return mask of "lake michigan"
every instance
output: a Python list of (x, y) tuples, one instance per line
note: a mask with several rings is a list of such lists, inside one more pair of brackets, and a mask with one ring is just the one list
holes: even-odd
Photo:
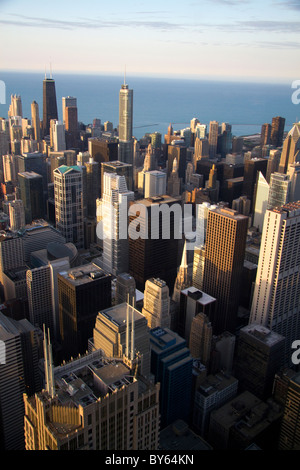
[[(139, 77), (127, 76), (126, 82), (133, 91), (133, 134), (139, 140), (145, 133), (160, 132), (163, 136), (171, 122), (175, 131), (189, 126), (192, 118), (198, 118), (200, 122), (208, 125), (211, 120), (231, 123), (233, 135), (239, 136), (260, 133), (262, 123), (272, 123), (272, 117), (281, 116), (286, 119), (286, 132), (300, 117), (300, 105), (293, 104), (291, 83), (286, 84), (214, 81), (190, 79)], [(59, 119), (62, 119), (62, 96), (73, 96), (77, 98), (78, 120), (89, 125), (96, 117), (103, 123), (110, 120), (116, 128), (118, 124), (119, 100), (119, 90), (124, 80), (122, 76), (71, 74), (55, 73), (53, 77), (55, 81)], [(42, 119), (43, 100), (42, 99), (44, 73), (0, 72), (0, 79), (5, 83), (5, 104), (1, 99), (0, 116), (6, 118), (11, 94), (22, 95), (23, 117), (31, 118), (31, 103), (34, 99), (39, 105), (40, 119)]]

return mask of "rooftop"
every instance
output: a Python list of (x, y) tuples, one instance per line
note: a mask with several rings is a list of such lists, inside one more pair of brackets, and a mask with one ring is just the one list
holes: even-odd
[(160, 449), (165, 450), (175, 450), (173, 451), (184, 450), (186, 451), (191, 450), (212, 450), (211, 446), (200, 437), (193, 432), (184, 421), (178, 420), (173, 423), (164, 429), (160, 433)]
[(109, 277), (110, 275), (97, 265), (93, 263), (89, 263), (89, 264), (70, 269), (69, 270), (60, 272), (59, 276), (67, 280), (71, 284), (75, 286), (89, 283), (100, 278)]
[(144, 320), (146, 321), (144, 316), (136, 309), (130, 305), (125, 302), (103, 310), (98, 314), (105, 317), (114, 324), (118, 327), (126, 326), (127, 308), (128, 306), (128, 310), (130, 322), (133, 314), (135, 323), (140, 320)]

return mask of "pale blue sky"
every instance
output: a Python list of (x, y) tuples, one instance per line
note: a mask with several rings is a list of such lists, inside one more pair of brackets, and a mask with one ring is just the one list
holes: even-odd
[(32, 70), (43, 71), (51, 61), (53, 72), (76, 71), (83, 73), (105, 73), (122, 74), (126, 65), (127, 75), (159, 75), (171, 77), (180, 76), (199, 78), (239, 79), (279, 82), (290, 82), (300, 78), (300, 0), (269, 0), (265, 1), (249, 0), (156, 0), (148, 1), (94, 0), (86, 1), (54, 0), (47, 2), (32, 0), (0, 0), (0, 38), (1, 42), (0, 59), (1, 68), (7, 70)]

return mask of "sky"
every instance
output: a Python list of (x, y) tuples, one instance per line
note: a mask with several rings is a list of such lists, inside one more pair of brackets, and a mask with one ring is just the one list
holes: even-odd
[(120, 0), (79, 0), (53, 0), (46, 2), (35, 0), (0, 0), (0, 70), (52, 71), (56, 73), (63, 72), (113, 74), (139, 75), (173, 77), (240, 80), (287, 83), (300, 79), (300, 0), (180, 0), (154, 0), (150, 1)]

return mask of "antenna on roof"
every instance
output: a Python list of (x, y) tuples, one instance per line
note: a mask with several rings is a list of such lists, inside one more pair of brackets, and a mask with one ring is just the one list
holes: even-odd
[(126, 85), (126, 65), (125, 63), (124, 76), (124, 85)]
[(51, 58), (50, 61), (50, 77), (52, 80), (52, 67)]

